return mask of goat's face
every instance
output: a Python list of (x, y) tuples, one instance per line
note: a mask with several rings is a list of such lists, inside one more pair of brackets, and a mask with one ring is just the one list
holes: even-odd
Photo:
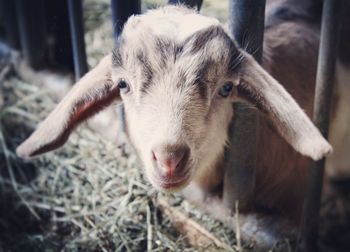
[[(222, 154), (227, 137), (227, 129), (232, 117), (232, 93), (234, 86), (232, 79), (232, 65), (236, 63), (238, 51), (231, 40), (220, 26), (208, 18), (213, 24), (183, 37), (177, 23), (170, 34), (165, 31), (159, 31), (165, 27), (152, 26), (146, 23), (148, 16), (132, 18), (127, 24), (114, 51), (112, 76), (114, 82), (119, 84), (124, 105), (128, 134), (143, 163), (150, 181), (157, 187), (167, 190), (174, 190), (182, 187), (188, 183), (198, 170), (205, 166), (213, 165)], [(164, 17), (163, 26), (174, 25), (174, 20)]]
[(63, 144), (76, 125), (116, 100), (124, 103), (128, 135), (144, 164), (148, 176), (154, 185), (165, 190), (175, 190), (184, 186), (203, 169), (214, 165), (221, 156), (227, 139), (227, 129), (233, 115), (232, 104), (236, 97), (240, 97), (254, 104), (266, 115), (277, 130), (296, 150), (317, 160), (331, 151), (331, 147), (284, 88), (248, 55), (236, 47), (234, 43), (215, 19), (207, 18), (183, 7), (168, 7), (149, 12), (144, 15), (131, 17), (125, 26), (112, 55), (106, 56), (101, 63), (81, 79), (40, 126), (16, 151), (20, 156), (31, 157), (57, 148)]

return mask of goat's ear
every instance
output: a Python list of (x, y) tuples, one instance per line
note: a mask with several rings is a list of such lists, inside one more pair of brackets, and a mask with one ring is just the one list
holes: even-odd
[(115, 100), (120, 98), (118, 86), (111, 80), (112, 62), (111, 54), (103, 58), (99, 64), (76, 83), (70, 91), (49, 115), (39, 126), (37, 130), (25, 141), (17, 148), (17, 155), (24, 158), (32, 157), (55, 149), (63, 145), (67, 140), (73, 129), (80, 123), (110, 104)]
[(240, 76), (237, 86), (239, 96), (251, 102), (263, 113), (269, 118), (274, 126), (285, 140), (292, 145), (294, 149), (302, 154), (310, 157), (315, 160), (319, 160), (324, 156), (332, 152), (332, 148), (308, 117), (288, 92), (249, 55), (246, 54), (241, 63), (238, 67), (237, 72)]

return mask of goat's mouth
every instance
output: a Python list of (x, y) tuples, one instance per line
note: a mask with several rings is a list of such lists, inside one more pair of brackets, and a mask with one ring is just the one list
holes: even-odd
[(187, 173), (180, 177), (168, 178), (165, 179), (158, 176), (150, 176), (150, 180), (154, 186), (158, 187), (160, 190), (168, 192), (174, 192), (179, 191), (189, 184), (191, 176), (189, 172), (187, 172)]

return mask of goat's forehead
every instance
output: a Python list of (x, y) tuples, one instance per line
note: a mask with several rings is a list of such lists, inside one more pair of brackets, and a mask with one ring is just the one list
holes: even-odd
[(238, 53), (237, 49), (232, 41), (216, 19), (205, 17), (198, 14), (194, 11), (183, 7), (167, 7), (151, 11), (143, 15), (131, 17), (126, 24), (115, 48), (114, 53), (113, 62), (115, 67), (122, 67), (129, 72), (136, 72), (136, 75), (142, 75), (146, 82), (152, 80), (158, 75), (162, 75), (165, 71), (165, 76), (172, 76), (192, 81), (197, 78), (201, 77), (209, 71), (212, 78), (222, 73), (234, 63), (235, 57)]
[(200, 30), (210, 26), (219, 25), (219, 21), (213, 18), (203, 16), (195, 12), (194, 10), (183, 7), (175, 6), (169, 6), (149, 11), (145, 14), (131, 17), (126, 24), (123, 32), (125, 36), (130, 36), (148, 33), (154, 36), (161, 37), (166, 37), (174, 41), (180, 42), (184, 41), (187, 37)]

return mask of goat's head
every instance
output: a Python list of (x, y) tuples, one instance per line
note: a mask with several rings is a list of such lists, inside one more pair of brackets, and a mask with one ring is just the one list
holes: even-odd
[(66, 141), (73, 127), (116, 99), (124, 103), (128, 135), (145, 166), (148, 177), (155, 186), (167, 190), (179, 189), (188, 183), (203, 167), (213, 165), (222, 155), (228, 136), (227, 129), (233, 116), (232, 103), (241, 98), (255, 105), (270, 118), (271, 122), (285, 139), (299, 152), (314, 159), (319, 159), (331, 151), (331, 147), (292, 98), (279, 83), (258, 65), (253, 58), (238, 48), (234, 42), (215, 19), (205, 17), (182, 7), (168, 7), (152, 11), (144, 15), (131, 17), (127, 22), (112, 54), (103, 59), (99, 65), (79, 81), (57, 107), (31, 136), (16, 150), (20, 156), (34, 156), (59, 147)]

